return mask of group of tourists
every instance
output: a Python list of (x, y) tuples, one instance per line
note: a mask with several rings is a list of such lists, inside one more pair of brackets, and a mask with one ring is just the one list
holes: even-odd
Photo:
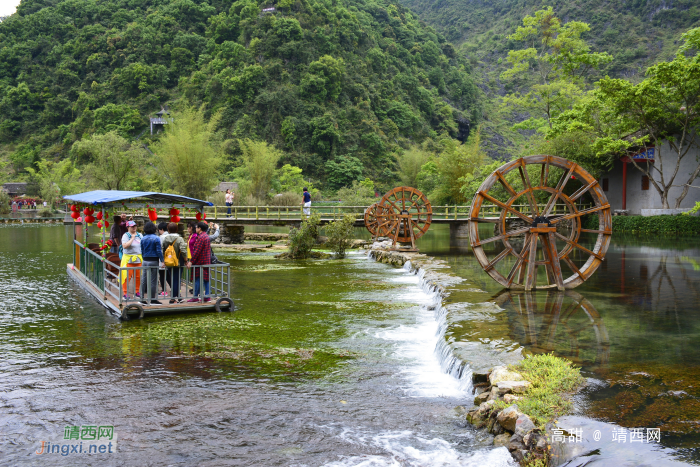
[[(30, 209), (37, 210), (37, 204), (36, 200), (32, 199), (21, 199), (19, 200), (12, 200), (11, 205), (12, 212), (16, 212), (22, 209)], [(44, 201), (42, 206), (46, 207), (47, 203)]]
[(136, 287), (135, 296), (143, 304), (163, 304), (157, 299), (158, 295), (167, 297), (166, 283), (171, 292), (169, 303), (182, 303), (181, 294), (181, 279), (184, 267), (189, 268), (194, 279), (193, 297), (187, 302), (199, 302), (200, 291), (204, 302), (210, 302), (210, 279), (209, 268), (201, 265), (215, 264), (219, 262), (211, 250), (211, 242), (220, 236), (218, 224), (213, 224), (213, 233), (209, 236), (209, 225), (205, 222), (190, 222), (187, 227), (188, 233), (187, 240), (178, 234), (178, 223), (161, 222), (157, 226), (152, 222), (146, 222), (142, 234), (137, 231), (136, 222), (123, 215), (115, 216), (110, 235), (112, 242), (112, 252), (117, 253), (121, 245), (121, 267), (130, 268), (148, 268), (122, 272), (122, 289), (124, 300), (129, 298), (127, 291), (128, 282), (133, 279), (135, 284), (140, 284), (140, 289)]

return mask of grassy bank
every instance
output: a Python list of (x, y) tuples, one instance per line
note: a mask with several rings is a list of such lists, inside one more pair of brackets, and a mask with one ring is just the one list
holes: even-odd
[[(550, 354), (541, 354), (527, 357), (519, 363), (509, 366), (510, 370), (518, 373), (532, 385), (523, 394), (519, 394), (519, 399), (516, 403), (520, 411), (529, 416), (536, 425), (543, 429), (546, 423), (550, 422), (558, 416), (568, 413), (572, 409), (571, 394), (580, 388), (585, 380), (581, 375), (579, 369), (573, 366), (570, 361)], [(498, 409), (503, 408), (513, 404), (500, 400), (493, 405)]]

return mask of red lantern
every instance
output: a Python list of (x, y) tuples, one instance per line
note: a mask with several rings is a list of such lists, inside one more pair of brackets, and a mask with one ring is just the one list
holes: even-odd
[(176, 208), (171, 208), (169, 212), (169, 213), (171, 216), (175, 216), (179, 215), (180, 211)]
[(100, 220), (97, 224), (97, 227), (100, 229), (102, 229), (102, 223)]
[(199, 212), (197, 212), (196, 216), (195, 216), (197, 221), (201, 221), (202, 219), (202, 214)]
[(148, 216), (151, 221), (154, 222), (157, 220), (158, 216), (157, 211), (154, 209), (149, 208), (148, 211)]
[(102, 220), (103, 218), (103, 216), (102, 211), (98, 211), (97, 216), (96, 214), (96, 219), (98, 220)]
[(73, 219), (77, 219), (80, 215), (77, 211), (72, 211), (74, 212), (70, 212), (72, 213), (70, 214)]
[(170, 218), (171, 222), (176, 223), (180, 222), (181, 218), (177, 215), (175, 215)]
[(89, 225), (91, 225), (94, 223), (95, 219), (92, 215), (87, 215), (85, 218), (85, 222)]
[(85, 207), (82, 212), (84, 213), (82, 214), (89, 215), (89, 208), (87, 207)]
[(76, 205), (74, 204), (70, 206), (71, 211), (76, 212), (78, 212), (78, 209)]
[(109, 224), (110, 225), (108, 221), (106, 219), (105, 222), (105, 228), (109, 228)]

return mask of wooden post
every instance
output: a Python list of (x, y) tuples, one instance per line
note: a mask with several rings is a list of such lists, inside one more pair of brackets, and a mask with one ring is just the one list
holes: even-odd
[[(105, 224), (106, 222), (104, 205), (102, 205), (102, 210), (101, 208), (102, 216), (102, 222), (103, 226), (102, 233), (102, 244), (104, 247), (105, 241), (105, 231), (106, 229)], [(105, 249), (101, 250), (103, 259), (104, 259), (105, 255)]]
[(237, 207), (234, 207), (234, 218), (237, 219)]
[(561, 268), (558, 255), (556, 248), (555, 235), (554, 231), (550, 231), (545, 238), (543, 235), (542, 239), (545, 240), (546, 244), (543, 249), (547, 252), (547, 255), (551, 264), (552, 273), (558, 290), (564, 290), (564, 286)]
[(255, 208), (256, 221), (257, 220), (259, 219), (259, 209), (257, 205)]
[(214, 206), (214, 211), (215, 209), (214, 215), (214, 219), (218, 218), (217, 217), (217, 206)]
[(527, 267), (527, 271), (525, 279), (525, 291), (531, 291), (536, 281), (536, 258), (538, 234), (533, 233), (530, 245), (530, 247)]

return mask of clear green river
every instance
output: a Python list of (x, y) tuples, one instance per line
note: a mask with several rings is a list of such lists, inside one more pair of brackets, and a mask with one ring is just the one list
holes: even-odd
[[(476, 264), (464, 239), (449, 240), (449, 230), (435, 225), (419, 242), (420, 251), (445, 261), (458, 280), (443, 299), (424, 284), (419, 273), (378, 263), (356, 251), (343, 260), (282, 261), (267, 253), (216, 253), (232, 265), (234, 312), (172, 315), (120, 322), (69, 279), (64, 269), (71, 260), (71, 226), (26, 225), (0, 228), (0, 435), (0, 465), (240, 466), (515, 466), (506, 448), (492, 448), (492, 437), (468, 427), (463, 412), (472, 406), (471, 371), (516, 360), (529, 353), (553, 352), (580, 364), (589, 384), (576, 398), (576, 414), (562, 419), (562, 427), (583, 429), (584, 441), (572, 446), (567, 465), (700, 465), (700, 306), (700, 255), (696, 239), (614, 238), (604, 264), (589, 281), (570, 293), (505, 294)], [(42, 441), (62, 444), (66, 427), (114, 426), (114, 453), (40, 453)], [(610, 430), (660, 427), (660, 441), (639, 443), (611, 441)], [(594, 430), (602, 431), (601, 440), (594, 440)]]

